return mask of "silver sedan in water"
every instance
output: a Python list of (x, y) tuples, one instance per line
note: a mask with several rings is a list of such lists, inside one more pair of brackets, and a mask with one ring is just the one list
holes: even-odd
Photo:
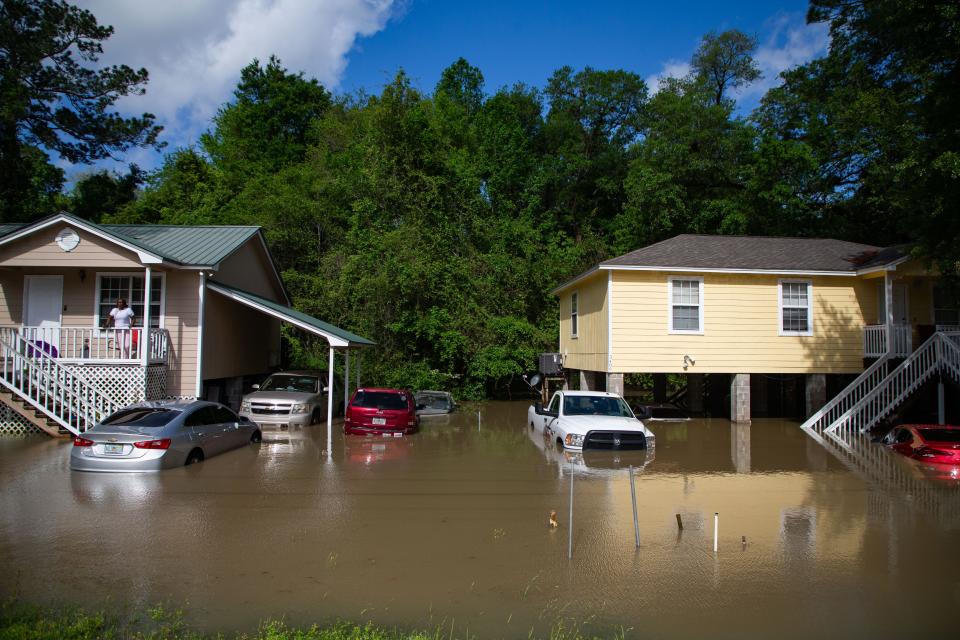
[(110, 472), (157, 471), (161, 469), (192, 464), (231, 449), (262, 441), (259, 427), (248, 419), (239, 417), (230, 409), (217, 403), (202, 401), (162, 401), (136, 404), (117, 411), (83, 434), (75, 437), (70, 459), (70, 468), (74, 470)]

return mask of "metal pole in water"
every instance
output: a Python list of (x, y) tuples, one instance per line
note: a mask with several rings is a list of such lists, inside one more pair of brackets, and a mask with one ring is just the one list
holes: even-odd
[(628, 470), (630, 481), (631, 498), (632, 502), (634, 526), (636, 549), (640, 547), (640, 540), (638, 522), (638, 515), (636, 498), (633, 469), (632, 466), (628, 466)]
[(715, 512), (714, 517), (714, 535), (713, 550), (715, 554), (718, 550), (718, 512)]
[(481, 413), (478, 409), (477, 415), (478, 421), (478, 431), (480, 431), (481, 427)]
[(568, 527), (569, 531), (568, 536), (568, 559), (572, 559), (573, 522), (574, 500), (574, 480), (575, 472), (571, 469), (570, 476), (570, 486), (569, 509), (569, 518)]

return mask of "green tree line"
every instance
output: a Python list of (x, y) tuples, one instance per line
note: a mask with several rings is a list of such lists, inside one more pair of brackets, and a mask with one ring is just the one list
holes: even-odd
[[(16, 166), (17, 184), (7, 183), (0, 200), (4, 220), (36, 218), (60, 207), (99, 221), (180, 224), (254, 224), (262, 226), (297, 308), (377, 341), (378, 345), (364, 360), (365, 378), (389, 385), (446, 388), (474, 398), (498, 393), (535, 365), (535, 355), (556, 348), (559, 312), (551, 288), (602, 260), (683, 232), (833, 237), (880, 245), (916, 241), (916, 252), (950, 275), (958, 273), (959, 246), (960, 114), (960, 22), (956, 3), (912, 0), (813, 0), (807, 21), (830, 24), (831, 44), (827, 55), (787, 71), (750, 115), (737, 111), (736, 91), (759, 79), (755, 38), (736, 30), (705, 34), (692, 59), (688, 77), (664, 80), (656, 92), (630, 70), (559, 67), (542, 86), (486, 87), (481, 70), (461, 58), (445, 69), (431, 92), (415, 87), (401, 69), (378, 94), (334, 95), (314, 80), (289, 70), (275, 57), (245, 66), (233, 95), (193, 146), (168, 153), (161, 169), (146, 174), (133, 165), (127, 175), (93, 173), (66, 195), (45, 154), (76, 150), (54, 134), (44, 136), (36, 97), (3, 72), (0, 162)], [(92, 135), (75, 161), (91, 161), (113, 150), (158, 143), (152, 115), (125, 120), (110, 114), (102, 96), (89, 121), (113, 123), (117, 131), (98, 148)], [(95, 78), (108, 97), (139, 89), (147, 73), (114, 67), (112, 76)], [(287, 335), (295, 363), (309, 367), (319, 349), (307, 337)], [(0, 56), (8, 56), (27, 37), (6, 23), (0, 36)], [(85, 36), (94, 48), (110, 34), (82, 11)], [(4, 6), (53, 4), (69, 17), (69, 4), (8, 2)], [(51, 49), (36, 44), (34, 58)]]

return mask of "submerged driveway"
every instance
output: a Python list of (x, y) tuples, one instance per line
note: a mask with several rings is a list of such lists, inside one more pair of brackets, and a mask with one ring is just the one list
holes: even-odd
[[(484, 404), (479, 429), (476, 412), (425, 420), (421, 434), (400, 439), (366, 440), (334, 434), (333, 456), (327, 459), (324, 425), (290, 433), (266, 432), (263, 443), (220, 456), (195, 466), (149, 475), (72, 474), (67, 467), (69, 444), (41, 438), (0, 440), (0, 595), (43, 604), (76, 604), (131, 612), (159, 602), (185, 605), (188, 619), (202, 629), (253, 630), (260, 618), (284, 616), (292, 624), (340, 618), (417, 628), (440, 625), (483, 637), (525, 637), (532, 627), (544, 633), (560, 619), (581, 621), (592, 634), (629, 626), (628, 637), (712, 637), (841, 635), (851, 637), (893, 637), (944, 632), (954, 624), (941, 614), (960, 605), (960, 584), (946, 568), (960, 560), (960, 524), (933, 520), (845, 468), (791, 423), (765, 420), (734, 428), (725, 420), (651, 425), (657, 436), (657, 451), (565, 456), (543, 442), (525, 426), (526, 403)], [(641, 548), (635, 548), (627, 465), (635, 466)], [(573, 560), (567, 559), (569, 473), (576, 473)], [(713, 512), (720, 512), (719, 553), (712, 553)], [(551, 510), (558, 511), (559, 528), (547, 525)]]

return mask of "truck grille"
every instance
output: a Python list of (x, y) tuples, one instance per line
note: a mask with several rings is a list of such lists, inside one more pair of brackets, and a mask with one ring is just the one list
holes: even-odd
[(646, 448), (646, 439), (643, 433), (635, 432), (620, 432), (598, 431), (596, 432), (590, 432), (587, 434), (582, 447), (585, 451), (587, 449), (602, 450), (633, 450)]
[(253, 404), (251, 407), (251, 413), (258, 415), (289, 415), (290, 411), (290, 405), (259, 405)]

